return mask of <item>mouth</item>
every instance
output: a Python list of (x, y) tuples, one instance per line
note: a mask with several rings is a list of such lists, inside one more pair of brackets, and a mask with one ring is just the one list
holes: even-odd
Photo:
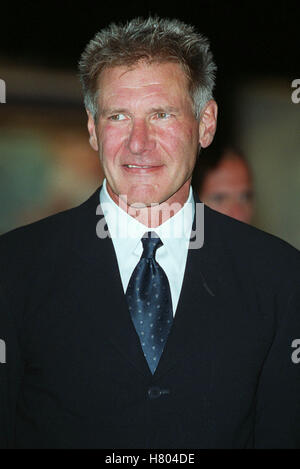
[(127, 172), (135, 174), (144, 174), (151, 173), (157, 171), (163, 167), (163, 165), (142, 165), (130, 164), (127, 164), (123, 165), (123, 167)]
[(145, 165), (135, 165), (129, 164), (124, 166), (127, 166), (125, 167), (132, 168), (149, 168), (153, 166)]

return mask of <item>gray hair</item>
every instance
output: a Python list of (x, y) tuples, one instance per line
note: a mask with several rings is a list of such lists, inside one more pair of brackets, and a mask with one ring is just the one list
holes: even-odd
[(213, 92), (216, 68), (207, 38), (196, 32), (194, 27), (175, 19), (163, 19), (156, 17), (149, 17), (148, 19), (138, 18), (133, 19), (124, 25), (111, 24), (106, 28), (97, 33), (87, 45), (81, 56), (79, 63), (79, 76), (83, 91), (85, 107), (90, 111), (96, 121), (97, 117), (97, 105), (98, 95), (102, 92), (98, 88), (98, 79), (102, 71), (106, 68), (118, 66), (132, 66), (143, 60), (149, 63), (158, 63), (175, 62), (181, 65), (187, 77), (189, 84), (189, 90), (193, 102), (195, 116), (199, 120), (201, 111), (207, 102), (213, 98)]

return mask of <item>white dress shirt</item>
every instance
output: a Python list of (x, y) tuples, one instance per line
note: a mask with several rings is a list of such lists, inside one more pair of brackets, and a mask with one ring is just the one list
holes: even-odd
[(159, 237), (163, 244), (156, 252), (155, 259), (164, 270), (169, 281), (171, 293), (173, 309), (173, 315), (175, 315), (176, 310), (182, 286), (187, 257), (190, 238), (195, 209), (193, 196), (191, 187), (187, 201), (181, 209), (173, 216), (159, 226), (154, 228), (150, 228), (130, 216), (113, 201), (107, 191), (106, 184), (106, 179), (104, 179), (102, 188), (100, 192), (100, 203), (113, 243), (116, 255), (123, 287), (125, 293), (131, 276), (135, 267), (139, 261), (143, 251), (141, 239), (145, 232), (154, 231)]

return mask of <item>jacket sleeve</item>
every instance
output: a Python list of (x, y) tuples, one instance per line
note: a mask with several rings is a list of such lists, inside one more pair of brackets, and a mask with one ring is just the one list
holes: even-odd
[(292, 293), (286, 303), (279, 308), (277, 330), (261, 373), (257, 393), (257, 400), (254, 448), (300, 448), (300, 284), (297, 290)]
[(17, 397), (24, 368), (21, 356), (21, 352), (18, 341), (17, 332), (11, 312), (3, 290), (0, 284), (0, 448), (14, 448), (15, 421), (17, 401)]

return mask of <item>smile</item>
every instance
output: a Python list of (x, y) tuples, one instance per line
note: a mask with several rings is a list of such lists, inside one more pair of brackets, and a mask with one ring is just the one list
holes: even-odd
[(164, 165), (140, 165), (130, 164), (126, 164), (122, 167), (129, 173), (127, 174), (144, 175), (149, 175), (162, 169)]
[(144, 169), (151, 168), (154, 166), (142, 165), (144, 166), (140, 165), (126, 165), (126, 167), (131, 168), (140, 168), (138, 169), (142, 168)]

